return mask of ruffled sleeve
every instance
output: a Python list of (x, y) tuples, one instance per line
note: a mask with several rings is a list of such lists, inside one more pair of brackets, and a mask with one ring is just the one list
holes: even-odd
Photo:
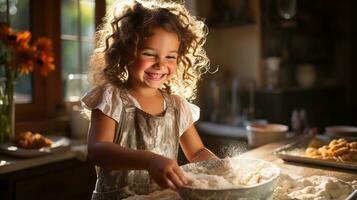
[(184, 98), (177, 95), (173, 95), (173, 100), (174, 98), (175, 105), (178, 109), (179, 113), (179, 132), (180, 136), (195, 122), (199, 119), (200, 115), (200, 109), (199, 107), (195, 105), (190, 103), (185, 99)]
[(118, 122), (120, 121), (120, 119), (122, 108), (122, 101), (120, 98), (120, 90), (116, 87), (110, 84), (106, 84), (102, 86), (97, 86), (88, 91), (82, 98), (81, 100), (84, 107), (84, 108), (89, 110), (98, 109), (104, 113), (102, 114), (104, 114)]

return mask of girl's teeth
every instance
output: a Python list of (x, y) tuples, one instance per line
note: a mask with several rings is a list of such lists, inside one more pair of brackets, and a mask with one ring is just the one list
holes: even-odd
[(162, 74), (152, 73), (147, 73), (149, 76), (155, 79), (160, 79), (163, 75)]

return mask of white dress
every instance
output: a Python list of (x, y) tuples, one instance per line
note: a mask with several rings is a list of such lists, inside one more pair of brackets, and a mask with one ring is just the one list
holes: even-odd
[[(165, 102), (165, 108), (163, 113), (153, 116), (140, 109), (138, 102), (123, 88), (120, 89), (107, 83), (106, 85), (94, 88), (87, 93), (82, 100), (85, 105), (88, 109), (98, 109), (117, 122), (116, 131), (113, 142), (123, 147), (144, 150), (148, 150), (175, 160), (177, 159), (179, 142), (179, 138), (184, 132), (188, 128), (199, 118), (199, 108), (189, 103), (183, 98), (176, 95), (172, 95), (162, 92)], [(97, 171), (97, 181), (95, 189), (93, 193), (92, 200), (110, 200), (122, 199), (135, 194), (147, 194), (159, 189), (146, 170), (106, 170), (98, 166)]]

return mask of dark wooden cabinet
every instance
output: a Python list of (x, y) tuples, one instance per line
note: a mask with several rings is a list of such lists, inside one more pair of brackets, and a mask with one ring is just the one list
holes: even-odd
[(297, 111), (305, 110), (307, 126), (319, 127), (323, 133), (325, 127), (329, 125), (342, 124), (348, 124), (352, 123), (347, 115), (348, 110), (345, 100), (345, 89), (341, 86), (337, 86), (335, 87), (298, 88), (296, 88), (273, 90), (261, 90), (256, 93), (256, 100), (255, 104), (256, 116), (258, 118), (263, 118), (273, 123), (280, 123), (288, 125), (291, 127), (291, 118), (293, 110), (299, 110)]
[[(355, 19), (357, 3), (351, 0), (340, 1), (334, 0), (318, 0), (314, 1), (304, 0), (297, 0), (296, 14), (293, 18), (288, 20), (284, 19), (279, 15), (277, 1), (261, 1), (262, 43), (262, 53), (263, 59), (274, 56), (281, 58), (281, 63), (279, 75), (279, 85), (276, 92), (260, 92), (257, 97), (259, 101), (257, 107), (258, 115), (285, 123), (289, 123), (292, 109), (296, 108), (309, 107), (308, 114), (312, 114), (312, 121), (319, 123), (320, 127), (327, 125), (332, 125), (338, 123), (342, 124), (357, 125), (357, 118), (355, 114), (357, 109), (357, 80), (356, 59), (355, 55), (356, 41), (354, 34), (356, 32)], [(294, 90), (294, 88), (300, 87), (296, 79), (299, 67), (304, 64), (310, 64), (314, 66), (316, 73), (316, 79), (315, 83), (311, 89), (306, 89)], [(280, 88), (285, 92), (279, 93)], [(261, 113), (266, 110), (269, 113)], [(336, 92), (336, 88), (341, 89)]]
[(96, 177), (94, 166), (87, 161), (85, 162), (74, 159), (68, 159), (70, 160), (61, 161), (36, 167), (30, 168), (1, 175), (0, 180), (0, 199), (5, 200), (73, 200), (87, 200), (91, 198), (91, 195), (94, 188)]

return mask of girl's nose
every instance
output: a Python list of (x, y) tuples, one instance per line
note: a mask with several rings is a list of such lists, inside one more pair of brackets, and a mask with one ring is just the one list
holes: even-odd
[(162, 61), (164, 60), (157, 59), (157, 61), (154, 66), (156, 69), (161, 69), (165, 67), (166, 63), (167, 62)]

